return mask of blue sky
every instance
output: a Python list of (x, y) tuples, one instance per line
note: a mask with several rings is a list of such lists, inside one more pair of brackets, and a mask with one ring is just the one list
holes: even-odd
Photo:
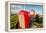
[(16, 5), (11, 5), (11, 13), (13, 14), (17, 13), (21, 10), (28, 10), (29, 11), (33, 9), (33, 11), (34, 9), (36, 13), (42, 15), (43, 10), (43, 6), (41, 5), (34, 5), (30, 4), (26, 5), (20, 4), (14, 4)]

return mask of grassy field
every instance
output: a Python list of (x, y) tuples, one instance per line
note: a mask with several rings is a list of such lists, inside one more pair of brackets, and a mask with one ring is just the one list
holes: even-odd
[[(18, 16), (16, 15), (11, 15), (10, 18), (10, 28), (12, 29), (16, 29), (16, 25), (18, 21)], [(32, 24), (32, 28), (42, 28), (43, 26), (43, 21), (41, 17), (40, 16), (39, 21), (37, 20), (39, 22), (33, 22)]]
[(10, 25), (11, 29), (15, 29), (16, 25), (16, 24), (18, 21), (18, 16), (16, 15), (12, 15), (10, 18)]

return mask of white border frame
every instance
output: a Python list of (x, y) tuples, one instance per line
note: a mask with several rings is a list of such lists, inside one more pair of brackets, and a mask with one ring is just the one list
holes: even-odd
[[(45, 24), (43, 22), (43, 28), (37, 28), (25, 29), (10, 29), (10, 5), (11, 3), (20, 4), (32, 4), (39, 5), (43, 5), (43, 12), (44, 10), (44, 6), (45, 4), (44, 3), (40, 3), (32, 2), (28, 2), (16, 1), (9, 1), (8, 4), (8, 31), (12, 32), (19, 31), (26, 31), (37, 30), (41, 30), (45, 29)], [(44, 11), (43, 13), (43, 18), (44, 16)], [(44, 19), (43, 20), (44, 22)]]

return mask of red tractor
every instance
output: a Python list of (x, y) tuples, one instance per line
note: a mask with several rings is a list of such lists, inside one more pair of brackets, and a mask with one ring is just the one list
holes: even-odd
[(21, 10), (18, 14), (19, 21), (18, 26), (18, 28), (29, 28), (32, 23), (30, 25), (30, 23), (31, 19), (30, 21), (32, 15), (33, 17), (34, 13), (35, 12), (30, 12), (23, 10)]

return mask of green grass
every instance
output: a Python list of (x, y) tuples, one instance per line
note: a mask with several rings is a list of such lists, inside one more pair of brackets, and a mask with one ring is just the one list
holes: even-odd
[(35, 22), (32, 23), (32, 28), (43, 28), (43, 24), (41, 23), (42, 24)]
[[(11, 15), (10, 18), (10, 28), (12, 29), (16, 29), (16, 25), (18, 21), (18, 16), (16, 15)], [(39, 22), (33, 22), (32, 24), (32, 28), (42, 28), (43, 26), (43, 18), (41, 17), (40, 16), (39, 21), (37, 20)]]
[(11, 30), (12, 28), (15, 29), (16, 25), (16, 24), (18, 21), (18, 16), (16, 15), (14, 15), (10, 17), (10, 24)]

